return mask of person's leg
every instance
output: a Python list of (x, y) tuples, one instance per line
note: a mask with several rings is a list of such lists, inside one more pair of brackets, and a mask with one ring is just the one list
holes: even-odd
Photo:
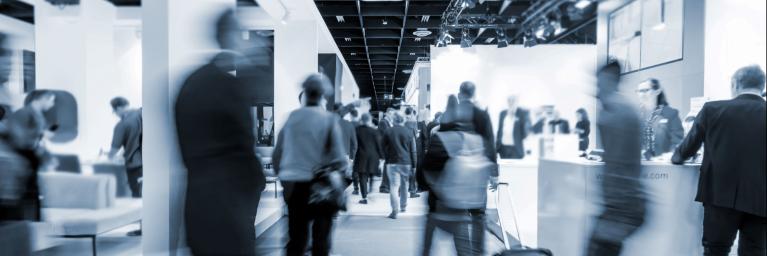
[(738, 244), (738, 256), (747, 256), (756, 255), (762, 256), (767, 255), (766, 240), (767, 242), (767, 218), (745, 213), (742, 222), (741, 220), (739, 231), (740, 229)]
[(388, 172), (389, 174), (389, 165), (391, 164), (385, 163), (384, 166), (382, 174), (382, 181), (379, 190), (382, 193), (388, 193), (390, 189), (390, 184), (389, 177)]
[(400, 186), (400, 175), (397, 169), (396, 165), (390, 165), (386, 168), (388, 169), (387, 175), (389, 176), (389, 189), (391, 190), (390, 197), (390, 204), (392, 211), (390, 217), (396, 218), (396, 214), (399, 210), (399, 193), (397, 193)]
[(485, 251), (485, 224), (486, 220), (485, 213), (485, 209), (474, 209), (469, 211), (471, 218), (471, 239), (472, 251), (473, 255), (484, 255)]
[(288, 211), (288, 232), (289, 240), (286, 247), (286, 255), (291, 256), (303, 256), (305, 253), (308, 236), (307, 236), (309, 224), (307, 201), (309, 194), (308, 185), (304, 183), (283, 182)]
[(425, 222), (425, 228), (422, 245), (422, 250), (421, 255), (424, 256), (429, 256), (430, 254), (432, 244), (433, 240), (433, 235), (436, 228), (436, 224), (431, 213), (429, 213)]
[(411, 196), (416, 197), (418, 192), (417, 187), (416, 177), (416, 173), (414, 171), (408, 178), (408, 189), (411, 195)]
[(360, 176), (359, 172), (355, 171), (353, 171), (352, 176), (353, 190), (353, 194), (358, 194), (360, 190)]
[[(400, 211), (403, 212), (406, 210), (408, 197), (408, 188), (409, 178), (413, 176), (411, 175), (410, 177), (405, 175), (397, 174), (400, 176), (401, 184), (399, 188), (399, 201)], [(392, 191), (393, 194), (397, 191)]]
[(136, 168), (126, 168), (126, 172), (127, 180), (133, 198), (140, 198), (142, 195), (142, 188), (140, 180), (143, 175), (143, 167), (138, 167)]
[(321, 213), (314, 213), (317, 214), (313, 219), (312, 230), (312, 239), (313, 239), (311, 252), (313, 256), (325, 256), (329, 255), (331, 248), (332, 238), (332, 234), (333, 214)]
[(367, 173), (357, 173), (357, 175), (359, 179), (359, 188), (361, 192), (361, 195), (363, 200), (367, 199), (368, 191), (368, 181), (369, 177)]
[(512, 147), (501, 145), (498, 149), (498, 151), (500, 158), (507, 159), (511, 158), (512, 156), (510, 150), (508, 150)]
[(734, 210), (726, 208), (709, 205), (704, 205), (703, 237), (702, 241), (705, 256), (725, 256), (729, 254), (731, 247), (736, 236), (739, 224), (741, 220), (741, 214)]
[(471, 238), (469, 230), (470, 226), (470, 222), (464, 221), (453, 221), (455, 222), (446, 223), (449, 231), (453, 236), (454, 244), (458, 256), (469, 256), (474, 255), (472, 248)]

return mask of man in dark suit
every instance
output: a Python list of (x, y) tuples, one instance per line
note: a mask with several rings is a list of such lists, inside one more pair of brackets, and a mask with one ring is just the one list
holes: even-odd
[[(185, 211), (185, 221), (187, 243), (194, 255), (255, 255), (255, 230), (254, 223), (261, 194), (265, 186), (265, 178), (261, 164), (255, 153), (254, 121), (251, 111), (252, 90), (242, 80), (232, 74), (237, 56), (230, 53), (220, 53), (209, 63), (194, 71), (183, 84), (175, 104), (175, 121), (182, 159), (188, 171)], [(223, 49), (242, 52), (245, 48), (241, 41), (241, 28), (232, 10), (228, 10), (216, 21), (216, 38)]]
[(496, 146), (501, 158), (508, 159), (520, 159), (524, 157), (525, 151), (523, 141), (527, 136), (530, 128), (529, 111), (518, 106), (518, 95), (513, 95), (508, 97), (507, 101), (509, 109), (501, 111), (499, 119), (499, 126), (497, 136)]
[(681, 164), (686, 160), (696, 155), (700, 147), (704, 145), (703, 159), (696, 201), (702, 202), (704, 207), (703, 238), (702, 243), (705, 249), (704, 255), (728, 255), (735, 237), (739, 232), (738, 255), (767, 255), (767, 225), (767, 192), (766, 135), (766, 102), (759, 96), (765, 87), (765, 74), (757, 65), (740, 68), (732, 77), (732, 91), (735, 98), (730, 100), (708, 102), (701, 109), (688, 135), (675, 151), (671, 161), (675, 164)]
[(367, 196), (370, 191), (369, 185), (372, 185), (371, 179), (371, 175), (378, 171), (377, 169), (383, 159), (383, 151), (381, 137), (380, 133), (376, 129), (372, 127), (372, 118), (370, 114), (364, 112), (360, 119), (360, 125), (356, 127), (356, 133), (359, 146), (355, 158), (353, 167), (355, 174), (358, 178), (359, 189), (363, 199), (358, 202), (362, 204), (367, 204)]

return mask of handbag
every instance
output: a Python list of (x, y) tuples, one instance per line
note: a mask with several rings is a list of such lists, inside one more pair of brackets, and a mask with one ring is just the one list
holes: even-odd
[[(310, 183), (310, 194), (308, 204), (316, 210), (321, 210), (334, 212), (340, 210), (346, 210), (346, 199), (344, 174), (345, 170), (338, 169), (336, 164), (326, 164), (314, 170), (314, 176)], [(336, 118), (328, 118), (328, 133), (326, 139), (326, 148), (333, 145), (330, 140)]]
[(434, 190), (440, 200), (445, 206), (455, 209), (473, 209), (484, 208), (486, 205), (488, 184), (490, 176), (490, 169), (494, 164), (485, 156), (483, 142), (481, 136), (472, 133), (452, 131), (450, 132), (438, 132), (437, 135), (443, 143), (448, 154), (449, 158), (445, 164), (442, 172), (435, 183)]

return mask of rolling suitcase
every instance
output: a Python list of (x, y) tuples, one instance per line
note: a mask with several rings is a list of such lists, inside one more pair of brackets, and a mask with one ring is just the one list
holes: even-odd
[[(502, 235), (502, 239), (504, 244), (505, 250), (494, 255), (498, 256), (554, 256), (550, 250), (542, 248), (532, 248), (525, 246), (520, 233), (515, 209), (508, 183), (499, 183), (495, 196), (495, 202), (497, 207)], [(508, 193), (511, 211), (511, 215), (514, 221), (513, 225), (517, 235), (517, 240), (519, 241), (519, 245), (511, 247), (509, 240), (508, 235), (504, 226), (504, 221), (502, 209), (499, 203), (499, 197), (502, 192)]]

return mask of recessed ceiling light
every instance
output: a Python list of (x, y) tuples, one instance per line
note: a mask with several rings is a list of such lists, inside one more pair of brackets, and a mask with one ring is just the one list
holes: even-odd
[(417, 28), (417, 30), (413, 32), (413, 35), (420, 37), (424, 37), (428, 36), (432, 34), (433, 33), (426, 28)]
[(411, 56), (415, 56), (417, 54), (412, 52), (408, 54)]
[(425, 22), (429, 22), (430, 16), (428, 15), (424, 15), (423, 17), (422, 15), (421, 22), (427, 23)]
[(335, 16), (337, 20), (338, 23), (344, 23), (345, 21), (344, 17), (342, 16)]
[(351, 56), (355, 56), (358, 55), (354, 52), (350, 53)]
[(579, 9), (583, 9), (587, 7), (591, 4), (592, 1), (588, 0), (579, 0), (574, 6)]
[(345, 41), (347, 42), (351, 42), (352, 40), (353, 39), (346, 37), (348, 38), (344, 38)]
[(412, 69), (405, 69), (401, 71), (406, 74), (410, 74), (412, 73)]

